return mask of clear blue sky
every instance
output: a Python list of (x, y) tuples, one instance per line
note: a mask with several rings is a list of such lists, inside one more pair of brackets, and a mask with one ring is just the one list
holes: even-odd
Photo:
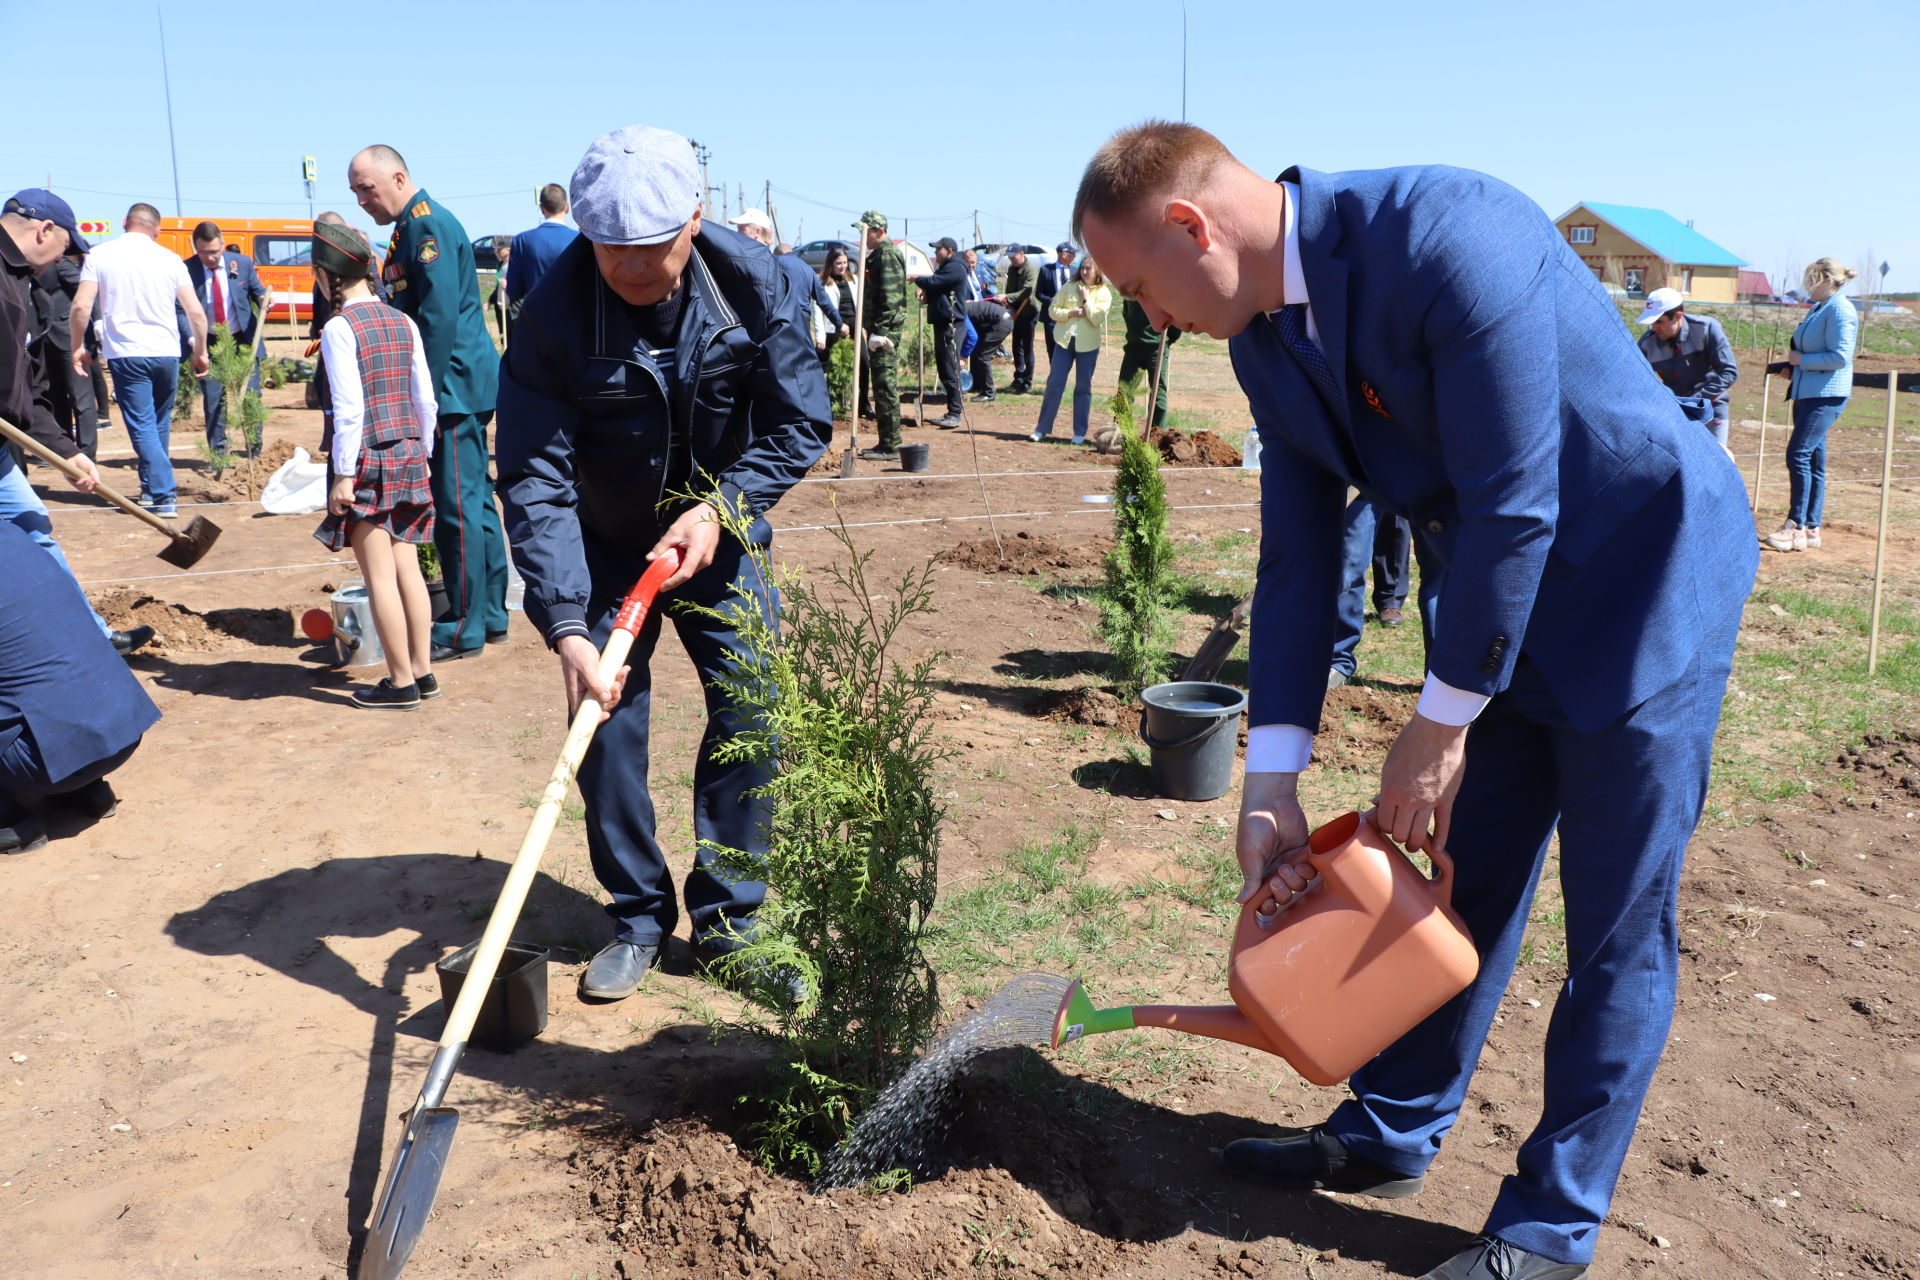
[[(751, 205), (769, 180), (785, 238), (831, 236), (867, 206), (910, 218), (913, 238), (969, 237), (976, 208), (987, 239), (1060, 239), (1081, 164), (1111, 129), (1149, 115), (1181, 115), (1181, 6), (1178, 0), (1091, 0), (982, 6), (596, 3), (213, 7), (164, 0), (183, 210), (187, 216), (306, 216), (299, 158), (319, 159), (318, 203), (366, 227), (344, 184), (348, 158), (365, 142), (390, 142), (474, 235), (518, 231), (533, 222), (532, 189), (567, 177), (593, 135), (630, 122), (673, 128), (711, 147), (713, 181), (745, 185)], [(1920, 5), (1908, 0), (1632, 4), (1375, 0), (1320, 4), (1189, 0), (1187, 112), (1263, 173), (1297, 163), (1326, 170), (1436, 161), (1483, 169), (1516, 184), (1556, 216), (1581, 199), (1662, 207), (1779, 279), (1816, 256), (1891, 261), (1890, 290), (1920, 290), (1920, 176), (1913, 161), (1917, 110), (1905, 64), (1920, 32)], [(96, 0), (75, 10), (0, 0), (16, 123), (0, 143), (0, 185), (10, 190), (51, 180), (82, 216), (118, 220), (133, 197), (176, 211), (153, 0)]]

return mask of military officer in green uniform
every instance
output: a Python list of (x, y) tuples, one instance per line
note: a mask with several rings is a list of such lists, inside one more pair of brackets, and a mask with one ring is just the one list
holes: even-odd
[[(1131, 299), (1123, 299), (1122, 306), (1125, 336), (1118, 380), (1124, 385), (1143, 371), (1149, 380), (1158, 378), (1157, 386), (1152, 388), (1155, 400), (1151, 426), (1156, 429), (1164, 427), (1167, 411), (1167, 372), (1159, 357), (1163, 335), (1152, 327), (1142, 306)], [(1181, 330), (1170, 325), (1163, 336), (1169, 346), (1181, 337)]]
[(449, 608), (433, 625), (432, 661), (440, 662), (475, 654), (484, 643), (505, 640), (508, 625), (506, 548), (490, 475), (487, 432), (495, 408), (499, 357), (485, 322), (470, 239), (458, 220), (412, 183), (404, 159), (391, 147), (374, 144), (357, 153), (349, 167), (349, 181), (359, 205), (379, 224), (394, 226), (383, 277), (393, 305), (414, 319), (421, 333), (439, 410), (431, 477), (436, 519), (435, 541), (448, 591)]
[(887, 235), (888, 223), (884, 213), (870, 209), (858, 221), (865, 229), (866, 256), (863, 313), (869, 354), (862, 376), (871, 371), (872, 400), (878, 426), (879, 447), (860, 451), (863, 459), (883, 461), (897, 461), (901, 437), (900, 399), (897, 388), (897, 350), (906, 320), (906, 269), (903, 254)]

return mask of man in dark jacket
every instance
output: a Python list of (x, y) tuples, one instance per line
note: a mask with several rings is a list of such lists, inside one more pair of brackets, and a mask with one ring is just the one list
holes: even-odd
[(108, 817), (117, 803), (104, 777), (130, 757), (145, 731), (161, 717), (153, 702), (99, 632), (78, 584), (20, 528), (0, 520), (0, 853), (28, 850), (45, 843), (45, 831), (35, 812), (51, 803), (71, 804), (92, 818)]
[(1638, 322), (1649, 327), (1638, 339), (1638, 346), (1664, 384), (1677, 398), (1709, 401), (1713, 410), (1709, 426), (1719, 444), (1726, 448), (1729, 437), (1729, 392), (1739, 375), (1738, 364), (1720, 321), (1708, 316), (1688, 316), (1684, 310), (1684, 298), (1678, 290), (1663, 288), (1650, 292)]
[(963, 329), (962, 294), (968, 275), (957, 244), (951, 237), (943, 237), (933, 242), (936, 270), (933, 274), (913, 278), (912, 283), (920, 289), (925, 299), (932, 332), (937, 368), (947, 403), (947, 412), (932, 424), (945, 430), (962, 426), (963, 394), (960, 372), (960, 346)]
[(975, 343), (972, 349), (969, 364), (974, 392), (973, 401), (991, 403), (996, 399), (990, 353), (1012, 330), (1014, 322), (1009, 312), (997, 301), (981, 299), (964, 303), (962, 310), (975, 329)]
[(71, 253), (38, 272), (29, 283), (32, 306), (31, 365), (33, 388), (33, 417), (44, 431), (56, 432), (70, 439), (89, 459), (96, 456), (97, 419), (91, 378), (73, 368), (69, 319), (73, 292), (78, 287), (80, 267)]
[(1007, 308), (1012, 318), (1011, 343), (1014, 368), (1008, 391), (1021, 395), (1030, 392), (1033, 374), (1034, 329), (1038, 311), (1035, 301), (1038, 272), (1020, 244), (1009, 246), (1004, 288), (995, 300)]
[(1056, 246), (1056, 260), (1041, 267), (1035, 287), (1036, 308), (1044, 327), (1046, 347), (1051, 360), (1055, 350), (1054, 323), (1050, 313), (1051, 304), (1058, 293), (1073, 276), (1076, 253), (1072, 243), (1063, 241)]
[[(571, 195), (581, 237), (563, 251), (521, 311), (501, 378), (497, 447), (512, 553), (524, 579), (526, 615), (559, 656), (571, 714), (587, 691), (610, 710), (578, 772), (593, 868), (611, 897), (615, 936), (582, 974), (582, 994), (605, 1000), (631, 995), (675, 929), (679, 909), (657, 834), (647, 779), (650, 660), (663, 613), (652, 611), (633, 649), (631, 672), (604, 686), (597, 677), (598, 656), (621, 600), (654, 557), (677, 549), (683, 562), (662, 588), (675, 602), (773, 613), (778, 603), (744, 544), (721, 526), (719, 508), (751, 523), (746, 540), (764, 549), (771, 539), (766, 513), (824, 452), (832, 427), (825, 381), (784, 272), (763, 248), (731, 230), (702, 222), (700, 174), (687, 139), (663, 130), (633, 125), (597, 138), (572, 176)], [(683, 892), (698, 955), (710, 960), (738, 948), (750, 934), (765, 885), (734, 878), (714, 860), (715, 845), (754, 858), (767, 850), (767, 801), (751, 794), (771, 777), (768, 763), (717, 760), (719, 746), (746, 728), (718, 681), (752, 660), (733, 626), (685, 608), (671, 611), (676, 628), (706, 687), (709, 721), (694, 774), (696, 855)]]

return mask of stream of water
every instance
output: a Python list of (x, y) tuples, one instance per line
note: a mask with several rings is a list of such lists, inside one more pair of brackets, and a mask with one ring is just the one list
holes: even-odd
[(972, 1059), (994, 1048), (1051, 1043), (1058, 1010), (1072, 982), (1065, 977), (1035, 972), (1014, 977), (979, 1010), (952, 1024), (906, 1072), (886, 1087), (828, 1159), (814, 1187), (819, 1190), (858, 1185), (892, 1169), (905, 1168), (917, 1175), (934, 1164), (934, 1155), (952, 1121), (951, 1092), (958, 1077)]

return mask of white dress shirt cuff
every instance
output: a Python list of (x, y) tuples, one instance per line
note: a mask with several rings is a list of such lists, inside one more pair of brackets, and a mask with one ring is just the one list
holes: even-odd
[(1299, 773), (1305, 769), (1311, 757), (1312, 733), (1305, 727), (1287, 724), (1255, 726), (1249, 732), (1245, 772), (1252, 773), (1270, 772)]
[(1469, 725), (1490, 701), (1490, 696), (1462, 690), (1448, 684), (1429, 671), (1416, 707), (1416, 713), (1435, 723), (1457, 727)]

